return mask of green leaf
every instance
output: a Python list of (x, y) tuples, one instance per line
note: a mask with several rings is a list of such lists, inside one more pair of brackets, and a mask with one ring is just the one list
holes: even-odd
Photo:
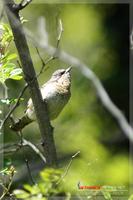
[(7, 68), (11, 69), (12, 68), (13, 69), (17, 66), (13, 63), (7, 62), (6, 63), (2, 65), (3, 70), (4, 69), (8, 69)]
[(27, 199), (30, 195), (30, 194), (23, 190), (17, 189), (18, 190), (14, 190), (13, 193), (17, 198), (23, 199)]
[(8, 99), (2, 99), (1, 98), (0, 103), (9, 105), (10, 104), (10, 100)]
[(27, 184), (24, 185), (24, 190), (25, 188), (28, 192), (32, 193), (33, 189), (33, 187)]
[(11, 77), (10, 78), (10, 79), (17, 80), (21, 80), (23, 77), (24, 76), (16, 75)]
[(17, 58), (17, 54), (13, 53), (14, 54), (8, 54), (3, 58), (6, 59), (8, 61), (12, 60)]
[(21, 80), (22, 79), (22, 75), (19, 75), (22, 73), (22, 69), (21, 68), (17, 68), (13, 70), (12, 70), (9, 77), (11, 79), (17, 80)]
[(11, 71), (10, 75), (13, 76), (18, 75), (22, 73), (22, 69), (21, 68), (17, 68), (15, 69), (12, 71)]
[(6, 168), (2, 170), (1, 169), (0, 174), (6, 174), (6, 173), (8, 169), (9, 168)]
[[(15, 103), (19, 100), (16, 98), (10, 98), (8, 99), (0, 99), (0, 104), (4, 104), (8, 105), (12, 103)], [(20, 97), (19, 102), (24, 100), (24, 98), (21, 98)]]

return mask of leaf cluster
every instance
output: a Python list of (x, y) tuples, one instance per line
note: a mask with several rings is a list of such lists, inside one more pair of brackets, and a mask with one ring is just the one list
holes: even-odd
[(12, 61), (13, 60), (17, 58), (17, 55), (14, 53), (10, 53), (8, 52), (8, 48), (10, 44), (10, 43), (13, 39), (13, 36), (11, 31), (7, 24), (0, 24), (0, 81), (3, 85), (7, 79), (21, 80), (22, 78), (22, 70), (21, 68), (16, 66)]
[(38, 183), (34, 185), (25, 184), (23, 187), (23, 189), (18, 189), (14, 190), (13, 194), (19, 199), (34, 200), (38, 199), (41, 200), (46, 200), (50, 197), (53, 198), (51, 197), (63, 196), (67, 197), (67, 194), (64, 192), (62, 187), (59, 187), (59, 185), (57, 183), (60, 178), (62, 173), (61, 170), (50, 168), (43, 170), (40, 174), (40, 179)]

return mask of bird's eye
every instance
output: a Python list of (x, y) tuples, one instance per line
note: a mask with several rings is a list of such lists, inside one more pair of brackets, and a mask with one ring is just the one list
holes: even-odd
[(61, 71), (63, 72), (60, 72), (60, 75), (63, 75), (65, 71)]

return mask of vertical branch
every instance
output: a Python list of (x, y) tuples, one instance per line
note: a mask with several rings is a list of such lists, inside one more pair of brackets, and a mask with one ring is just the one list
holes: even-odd
[(8, 18), (14, 37), (15, 44), (18, 51), (18, 52), (22, 66), (24, 75), (24, 77), (29, 87), (30, 93), (33, 103), (35, 110), (36, 115), (40, 130), (42, 138), (43, 147), (46, 159), (48, 165), (55, 165), (56, 163), (56, 150), (54, 142), (53, 134), (53, 130), (50, 123), (46, 105), (47, 104), (43, 101), (36, 76), (35, 70), (33, 64), (30, 54), (24, 31), (19, 17), (19, 11), (17, 6), (14, 2), (13, 0), (2, 0), (5, 4), (5, 8)]

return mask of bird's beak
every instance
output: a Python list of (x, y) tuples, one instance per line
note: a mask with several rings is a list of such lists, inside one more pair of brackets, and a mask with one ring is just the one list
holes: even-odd
[(72, 68), (70, 65), (70, 67), (66, 69), (65, 73), (70, 72)]

